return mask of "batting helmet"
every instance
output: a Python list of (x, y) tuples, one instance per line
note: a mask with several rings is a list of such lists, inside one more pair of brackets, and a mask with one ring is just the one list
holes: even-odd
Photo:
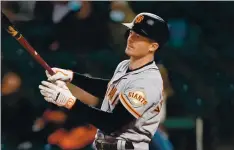
[[(122, 24), (126, 26), (131, 30), (132, 30), (137, 33), (152, 40), (153, 40), (159, 44), (159, 47), (163, 46), (168, 40), (169, 38), (169, 29), (167, 23), (160, 17), (156, 15), (151, 13), (147, 13), (143, 12), (143, 13), (138, 14), (131, 23), (124, 23)], [(127, 37), (129, 32), (127, 32), (126, 31)]]

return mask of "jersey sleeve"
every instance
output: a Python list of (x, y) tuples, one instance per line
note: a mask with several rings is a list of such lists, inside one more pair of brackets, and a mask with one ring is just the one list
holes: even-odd
[(152, 82), (148, 80), (146, 80), (140, 79), (142, 80), (137, 80), (133, 82), (128, 86), (127, 86), (125, 90), (124, 90), (119, 94), (119, 98), (124, 107), (137, 119), (141, 117), (144, 113), (146, 111), (151, 107), (154, 105), (155, 105), (159, 104), (163, 97), (162, 91), (163, 85), (162, 87), (162, 82)]

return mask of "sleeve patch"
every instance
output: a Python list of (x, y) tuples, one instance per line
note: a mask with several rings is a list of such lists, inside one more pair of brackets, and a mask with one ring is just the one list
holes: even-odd
[(132, 106), (136, 108), (137, 107), (141, 107), (147, 104), (148, 103), (146, 99), (146, 97), (144, 93), (145, 92), (139, 91), (129, 91), (127, 94), (127, 96), (129, 100), (132, 105)]
[(133, 108), (132, 109), (131, 103), (130, 105), (126, 97), (127, 96), (125, 96), (121, 93), (119, 96), (120, 100), (124, 106), (134, 117), (139, 118), (142, 116)]

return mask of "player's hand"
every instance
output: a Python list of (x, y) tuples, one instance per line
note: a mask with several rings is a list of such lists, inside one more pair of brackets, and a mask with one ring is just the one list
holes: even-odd
[(65, 81), (67, 82), (71, 82), (73, 78), (73, 71), (69, 70), (62, 69), (58, 68), (52, 68), (52, 69), (55, 73), (55, 74), (51, 76), (47, 70), (46, 71), (46, 75), (48, 79), (48, 80), (53, 82), (59, 80)]
[[(75, 104), (76, 100), (76, 99), (72, 94), (66, 85), (65, 81), (62, 88), (61, 86), (63, 85), (56, 85), (47, 81), (43, 81), (42, 80), (41, 85), (39, 85), (40, 92), (44, 97), (45, 100), (52, 103), (56, 104), (56, 105), (65, 107), (69, 109)], [(58, 82), (62, 82), (64, 81), (60, 81)]]

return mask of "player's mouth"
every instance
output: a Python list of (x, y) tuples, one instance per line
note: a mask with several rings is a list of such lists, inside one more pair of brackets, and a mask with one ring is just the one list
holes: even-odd
[(133, 49), (134, 49), (134, 47), (130, 45), (127, 45), (128, 48)]

